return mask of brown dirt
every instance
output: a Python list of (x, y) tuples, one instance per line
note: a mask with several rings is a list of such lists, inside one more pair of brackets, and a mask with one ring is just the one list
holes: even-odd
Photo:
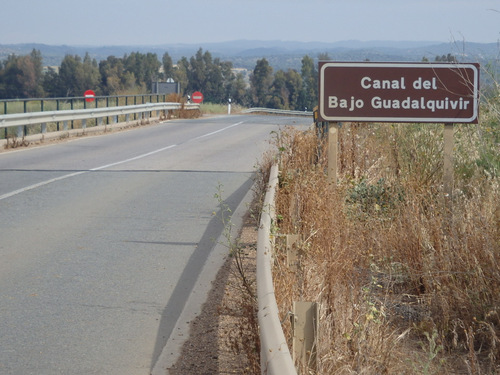
[[(200, 315), (190, 324), (190, 336), (183, 346), (180, 357), (167, 373), (171, 375), (206, 375), (249, 374), (255, 373), (255, 367), (248, 358), (246, 351), (241, 348), (248, 348), (248, 337), (252, 336), (245, 323), (248, 319), (248, 302), (246, 307), (242, 299), (246, 293), (243, 289), (242, 278), (237, 266), (235, 257), (229, 257), (219, 272)], [(257, 234), (257, 225), (254, 219), (247, 215), (237, 243), (240, 243), (245, 276), (252, 280), (255, 288), (255, 265)]]

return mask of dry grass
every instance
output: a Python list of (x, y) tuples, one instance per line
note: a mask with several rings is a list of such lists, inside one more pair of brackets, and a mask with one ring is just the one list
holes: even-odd
[(277, 134), (275, 143), (280, 155), (280, 184), (277, 198), (278, 234), (299, 234), (302, 239), (299, 248), (301, 254), (299, 272), (292, 272), (286, 267), (285, 250), (278, 247), (274, 279), (283, 320), (294, 300), (317, 301), (320, 305), (320, 325), (318, 341), (318, 374), (500, 374), (500, 265), (499, 124), (497, 111), (484, 111), (481, 124), (457, 126), (455, 137), (455, 185), (452, 208), (445, 205), (442, 189), (443, 125), (379, 124), (344, 124), (339, 133), (340, 152), (339, 159), (340, 183), (336, 186), (329, 185), (326, 176), (326, 148), (313, 131), (305, 133), (287, 129)]

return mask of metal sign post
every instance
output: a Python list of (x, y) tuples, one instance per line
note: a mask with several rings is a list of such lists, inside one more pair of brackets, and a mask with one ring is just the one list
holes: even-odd
[(337, 172), (338, 150), (338, 123), (336, 122), (329, 123), (328, 140), (328, 183), (336, 185), (337, 183)]
[(328, 121), (335, 126), (330, 127), (329, 136), (328, 179), (335, 184), (337, 180), (337, 124), (344, 121), (353, 122), (445, 123), (444, 138), (444, 175), (443, 180), (446, 205), (450, 213), (453, 189), (453, 137), (454, 123), (477, 123), (479, 114), (479, 63), (389, 63), (367, 62), (341, 62), (319, 61), (319, 105), (317, 122)]
[(452, 199), (454, 178), (453, 167), (453, 157), (454, 135), (454, 123), (444, 123), (444, 169), (443, 180), (445, 197)]
[(454, 136), (454, 123), (444, 123), (444, 149), (443, 172), (443, 181), (444, 203), (444, 233), (449, 235), (451, 227), (453, 212), (453, 189), (454, 181), (453, 158)]

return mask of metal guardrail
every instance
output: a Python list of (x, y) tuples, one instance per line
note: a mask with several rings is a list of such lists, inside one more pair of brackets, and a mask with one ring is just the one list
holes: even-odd
[[(150, 103), (138, 105), (98, 108), (38, 112), (18, 113), (14, 114), (0, 115), (0, 128), (14, 127), (18, 127), (17, 137), (21, 138), (24, 134), (24, 127), (31, 125), (42, 124), (42, 133), (46, 132), (46, 128), (43, 124), (58, 122), (66, 123), (69, 121), (96, 119), (101, 123), (103, 118), (108, 117), (115, 117), (125, 115), (127, 123), (129, 120), (128, 115), (137, 113), (148, 114), (153, 111), (174, 110), (181, 109), (183, 104), (163, 102), (164, 103)], [(185, 104), (184, 109), (188, 110), (199, 109), (199, 104)], [(86, 126), (84, 121), (83, 127)]]
[(88, 101), (88, 97), (64, 97), (5, 99), (0, 99), (0, 114), (11, 114), (15, 113), (40, 112), (55, 110), (66, 110), (109, 107), (127, 105), (137, 105), (141, 104), (167, 102), (167, 94), (140, 94), (138, 95), (124, 95), (102, 96), (95, 96), (93, 101)]
[(242, 113), (266, 113), (282, 115), (297, 116), (304, 116), (311, 117), (313, 116), (313, 112), (309, 111), (295, 111), (289, 110), (273, 109), (258, 107), (254, 108), (250, 108), (242, 111)]
[(258, 234), (257, 247), (257, 286), (258, 308), (258, 320), (260, 328), (261, 358), (261, 373), (267, 375), (297, 375), (297, 373), (280, 323), (272, 278), (272, 254), (274, 241), (271, 231), (271, 225), (275, 217), (274, 198), (278, 181), (278, 165), (272, 165), (270, 176), (269, 183), (264, 202)]

